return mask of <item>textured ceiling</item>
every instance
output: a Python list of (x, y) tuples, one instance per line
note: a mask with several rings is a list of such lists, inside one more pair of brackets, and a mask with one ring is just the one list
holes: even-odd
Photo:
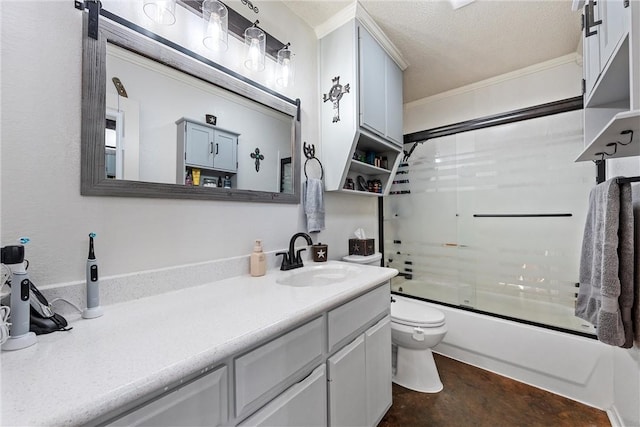
[[(404, 74), (404, 101), (409, 102), (572, 53), (576, 52), (581, 36), (580, 13), (571, 11), (571, 0), (511, 0), (507, 1), (479, 0), (455, 11), (448, 1), (415, 0), (411, 1), (385, 0), (360, 0), (361, 4), (391, 40), (410, 64)], [(286, 0), (284, 4), (314, 28), (353, 2), (348, 1), (314, 0)]]

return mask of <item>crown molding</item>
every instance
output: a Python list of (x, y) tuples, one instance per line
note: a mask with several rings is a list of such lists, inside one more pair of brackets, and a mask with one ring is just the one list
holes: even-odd
[(359, 21), (382, 47), (385, 51), (396, 63), (403, 71), (409, 66), (409, 62), (404, 58), (402, 54), (386, 35), (360, 3), (355, 1), (334, 15), (326, 21), (314, 28), (317, 38), (320, 39), (336, 29), (354, 19)]

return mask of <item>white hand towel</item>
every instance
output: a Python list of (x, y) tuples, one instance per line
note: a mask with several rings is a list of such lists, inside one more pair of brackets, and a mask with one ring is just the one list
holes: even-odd
[(314, 178), (310, 178), (304, 183), (303, 194), (303, 201), (305, 212), (307, 219), (307, 228), (308, 232), (318, 232), (325, 229), (325, 213), (323, 197), (323, 181), (320, 179)]

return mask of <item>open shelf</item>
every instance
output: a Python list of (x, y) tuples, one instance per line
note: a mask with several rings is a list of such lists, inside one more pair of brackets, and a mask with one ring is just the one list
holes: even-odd
[(635, 156), (640, 156), (640, 110), (629, 111), (617, 113), (597, 135), (575, 161), (601, 160), (602, 156), (595, 154), (601, 152), (613, 153), (614, 147), (607, 147), (607, 144), (617, 142), (627, 143), (629, 140), (629, 135), (624, 135), (620, 133), (629, 130), (633, 130), (633, 140), (627, 145), (617, 144), (617, 152), (613, 155), (604, 157), (605, 159)]
[(375, 166), (368, 163), (362, 162), (358, 160), (352, 159), (350, 169), (352, 171), (361, 173), (369, 175), (377, 175), (390, 174), (390, 171), (387, 169)]
[(616, 47), (609, 62), (606, 67), (601, 73), (599, 78), (585, 103), (586, 107), (596, 107), (606, 105), (621, 100), (628, 99), (630, 91), (629, 70), (629, 35), (627, 34)]
[(341, 189), (340, 191), (346, 193), (355, 194), (359, 195), (379, 197), (384, 196), (384, 193), (378, 193), (366, 191), (356, 190), (345, 189)]

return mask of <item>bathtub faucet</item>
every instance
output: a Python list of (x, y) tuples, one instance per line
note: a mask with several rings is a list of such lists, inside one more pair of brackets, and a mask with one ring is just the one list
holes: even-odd
[(287, 270), (303, 267), (303, 262), (300, 253), (306, 250), (306, 248), (300, 249), (296, 252), (294, 245), (298, 237), (303, 237), (307, 242), (309, 246), (313, 244), (311, 237), (307, 234), (303, 232), (300, 232), (293, 235), (290, 241), (289, 246), (289, 252), (277, 252), (276, 255), (282, 255), (283, 257), (281, 267), (280, 269), (284, 271)]

